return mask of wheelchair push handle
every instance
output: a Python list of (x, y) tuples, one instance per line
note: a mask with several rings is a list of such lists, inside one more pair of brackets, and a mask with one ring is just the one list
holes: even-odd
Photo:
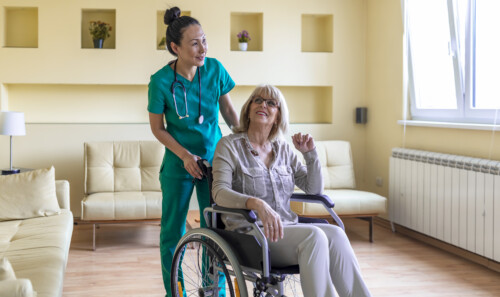
[(208, 177), (209, 173), (209, 168), (211, 168), (212, 167), (210, 163), (205, 159), (200, 159), (196, 161), (199, 167), (202, 171), (202, 175), (206, 177)]

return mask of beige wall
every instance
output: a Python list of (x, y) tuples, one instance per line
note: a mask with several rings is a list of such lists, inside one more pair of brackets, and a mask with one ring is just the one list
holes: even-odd
[[(5, 27), (3, 7), (38, 7), (38, 48), (0, 48), (0, 109), (26, 111), (27, 135), (14, 138), (14, 165), (19, 167), (38, 168), (55, 165), (57, 179), (69, 179), (71, 186), (71, 208), (77, 217), (80, 213), (80, 203), (83, 193), (83, 143), (89, 141), (154, 139), (147, 124), (146, 93), (149, 76), (173, 58), (165, 51), (157, 50), (157, 12), (176, 4), (201, 21), (209, 43), (209, 56), (218, 58), (225, 66), (238, 86), (233, 94), (237, 107), (244, 100), (253, 86), (262, 83), (271, 83), (288, 89), (294, 117), (301, 117), (297, 110), (308, 110), (309, 104), (321, 103), (314, 108), (315, 116), (307, 116), (307, 123), (292, 124), (291, 133), (299, 131), (311, 133), (317, 139), (343, 139), (351, 142), (358, 181), (361, 187), (365, 169), (365, 144), (367, 127), (354, 124), (354, 108), (366, 104), (366, 0), (308, 1), (306, 5), (301, 0), (249, 1), (238, 0), (184, 1), (149, 0), (145, 1), (103, 0), (69, 1), (65, 0), (0, 0), (0, 41), (4, 41)], [(82, 49), (82, 35), (86, 30), (81, 28), (83, 9), (112, 9), (116, 10), (115, 49)], [(262, 13), (262, 51), (240, 52), (231, 50), (230, 12)], [(306, 29), (307, 34), (332, 34), (333, 52), (301, 52), (301, 22), (303, 14), (333, 15), (333, 30)], [(0, 168), (8, 167), (8, 137), (0, 135)], [(320, 99), (310, 100), (301, 93), (324, 94), (328, 102), (323, 106)], [(317, 119), (311, 123), (308, 118)]]
[[(292, 133), (299, 131), (312, 133), (317, 139), (343, 139), (351, 141), (358, 184), (360, 188), (388, 196), (388, 160), (393, 147), (404, 147), (500, 160), (500, 141), (493, 132), (485, 131), (416, 127), (404, 128), (396, 123), (402, 118), (402, 29), (400, 0), (308, 1), (306, 6), (302, 1), (237, 1), (233, 0), (193, 1), (138, 1), (98, 0), (80, 1), (53, 0), (35, 1), (0, 0), (0, 18), (4, 18), (4, 7), (38, 7), (38, 48), (0, 48), (0, 110), (26, 109), (27, 135), (14, 138), (14, 165), (22, 167), (37, 168), (55, 165), (58, 179), (68, 179), (71, 183), (71, 208), (78, 217), (83, 189), (83, 142), (89, 141), (154, 139), (148, 127), (145, 94), (150, 74), (173, 58), (168, 53), (156, 49), (157, 11), (178, 4), (201, 22), (209, 40), (209, 55), (221, 60), (239, 87), (233, 92), (236, 106), (240, 106), (254, 85), (265, 82), (286, 87), (331, 87), (330, 111), (316, 114), (320, 121), (330, 117), (326, 124), (311, 123), (291, 125)], [(81, 49), (81, 9), (116, 9), (116, 50)], [(240, 52), (230, 50), (230, 12), (263, 13), (262, 51)], [(302, 14), (333, 14), (333, 53), (301, 53)], [(354, 108), (368, 106), (368, 125), (354, 125)], [(8, 167), (8, 137), (0, 136), (0, 168)], [(298, 96), (292, 99), (294, 115), (310, 103)], [(5, 41), (5, 21), (0, 19), (0, 41)], [(382, 188), (375, 185), (375, 177), (382, 177), (384, 181)], [(309, 30), (309, 34), (325, 34), (321, 31)]]
[[(482, 158), (500, 160), (500, 137), (491, 131), (467, 130), (424, 127), (406, 127), (406, 131), (396, 122), (402, 119), (402, 80), (402, 44), (403, 30), (401, 14), (400, 0), (367, 0), (367, 46), (366, 89), (369, 120), (366, 128), (365, 167), (364, 178), (366, 182), (364, 188), (388, 197), (389, 158), (393, 147), (403, 147)], [(384, 184), (382, 188), (374, 186), (377, 175), (384, 178)]]

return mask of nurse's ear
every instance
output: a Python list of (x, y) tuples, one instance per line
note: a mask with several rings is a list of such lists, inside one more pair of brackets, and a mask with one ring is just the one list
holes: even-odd
[(178, 46), (175, 42), (171, 41), (173, 42), (170, 42), (170, 46), (174, 53), (177, 55), (179, 54), (179, 44)]

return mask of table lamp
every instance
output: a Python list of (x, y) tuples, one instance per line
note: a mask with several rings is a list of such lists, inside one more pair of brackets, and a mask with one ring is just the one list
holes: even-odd
[(2, 111), (0, 114), (0, 135), (10, 135), (10, 169), (0, 171), (2, 175), (7, 175), (21, 172), (20, 169), (14, 169), (12, 165), (12, 136), (24, 135), (26, 134), (25, 127), (24, 113), (20, 112), (6, 111)]

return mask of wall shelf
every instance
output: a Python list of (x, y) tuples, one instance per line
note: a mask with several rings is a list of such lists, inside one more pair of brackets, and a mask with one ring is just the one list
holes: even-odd
[[(91, 85), (59, 84), (7, 84), (6, 86), (9, 92), (8, 101), (9, 110), (19, 110), (25, 112), (26, 123), (148, 123), (148, 114), (145, 108), (147, 101), (147, 85)], [(39, 98), (45, 98), (44, 104), (40, 104)], [(71, 100), (68, 100), (68, 94), (71, 94)]]
[[(166, 34), (166, 30), (168, 26), (164, 24), (164, 18), (165, 10), (159, 10), (161, 11), (157, 11), (157, 27), (156, 44), (157, 50), (166, 50), (166, 45), (162, 45), (162, 46), (159, 45), (161, 41), (165, 36)], [(191, 16), (191, 11), (181, 11), (181, 16)]]
[(5, 32), (4, 47), (31, 48), (38, 48), (38, 7), (5, 7), (4, 11), (5, 19)]
[(92, 38), (89, 32), (89, 25), (90, 21), (99, 21), (111, 24), (112, 30), (109, 32), (111, 36), (104, 40), (103, 47), (105, 49), (116, 49), (116, 10), (112, 9), (82, 9), (81, 37), (81, 48), (84, 49), (90, 48), (93, 49), (94, 47)]
[[(277, 86), (282, 92), (286, 100), (289, 111), (290, 118), (290, 122), (294, 124), (315, 124), (332, 123), (332, 87), (326, 86)], [(241, 111), (241, 108), (256, 86), (236, 86), (230, 93), (231, 98), (237, 112)], [(221, 117), (220, 121), (222, 124), (223, 120)]]
[(230, 19), (230, 47), (231, 51), (239, 51), (237, 34), (243, 30), (247, 30), (249, 33), (251, 39), (248, 43), (248, 51), (263, 51), (263, 13), (254, 13), (232, 12)]
[(302, 52), (333, 52), (333, 15), (309, 14), (302, 14), (302, 29), (301, 46)]

